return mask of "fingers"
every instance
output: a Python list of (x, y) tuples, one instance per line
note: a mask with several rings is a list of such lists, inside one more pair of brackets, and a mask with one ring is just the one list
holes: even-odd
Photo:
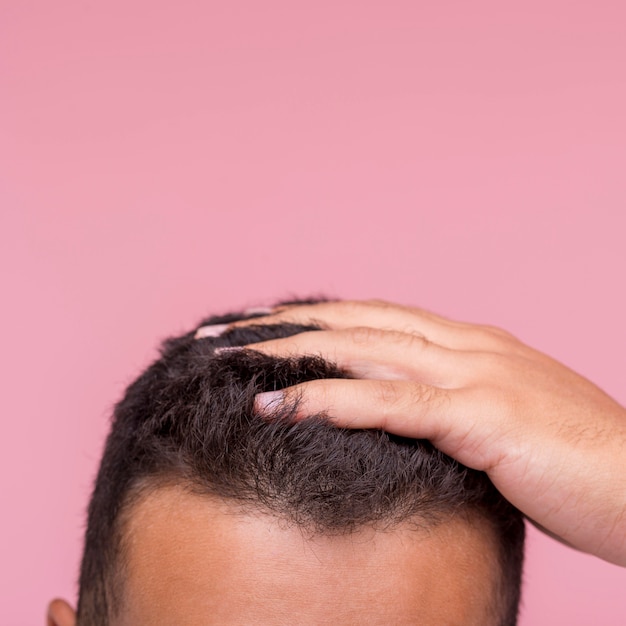
[(214, 336), (229, 329), (243, 326), (288, 323), (307, 325), (316, 325), (326, 329), (338, 330), (357, 327), (368, 327), (381, 330), (391, 330), (426, 338), (432, 342), (451, 349), (462, 350), (480, 350), (499, 351), (510, 350), (515, 341), (510, 335), (498, 329), (452, 321), (423, 310), (379, 301), (356, 302), (352, 301), (340, 301), (336, 302), (326, 302), (310, 305), (295, 305), (279, 307), (267, 316), (236, 322), (226, 327), (202, 327), (197, 332), (196, 337)]
[(467, 381), (471, 366), (471, 353), (453, 351), (434, 344), (420, 336), (392, 331), (384, 331), (366, 327), (343, 330), (311, 331), (285, 338), (250, 344), (248, 348), (273, 356), (320, 355), (357, 378), (367, 378), (377, 380), (410, 380), (443, 388), (454, 388), (462, 385)]
[(435, 386), (402, 380), (318, 379), (276, 391), (260, 393), (255, 397), (255, 413), (266, 419), (290, 419), (301, 420), (311, 416), (322, 415), (336, 426), (349, 429), (378, 429), (411, 439), (426, 439), (443, 452), (469, 467), (488, 472), (503, 462), (506, 448), (495, 436), (500, 418), (481, 403), (484, 395), (474, 389), (444, 389)]
[(379, 429), (405, 437), (429, 439), (435, 441), (444, 438), (450, 426), (451, 416), (451, 391), (407, 381), (390, 381), (325, 379), (308, 382), (281, 391), (258, 394), (255, 401), (255, 411), (261, 415), (269, 417), (281, 407), (297, 404), (296, 419), (319, 414), (323, 414), (336, 425), (344, 428)]
[(305, 325), (311, 324), (330, 329), (343, 329), (355, 327), (368, 327), (424, 335), (424, 329), (430, 329), (434, 333), (433, 323), (426, 312), (397, 305), (393, 305), (378, 301), (340, 301), (336, 302), (324, 302), (311, 305), (295, 305), (279, 308), (273, 314), (253, 321), (245, 320), (234, 323), (232, 327), (244, 326), (255, 322), (263, 324), (273, 324), (286, 322)]

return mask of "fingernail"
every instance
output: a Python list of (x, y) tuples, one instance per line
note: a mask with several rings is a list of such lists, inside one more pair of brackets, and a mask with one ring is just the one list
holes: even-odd
[(273, 313), (274, 309), (269, 307), (252, 307), (245, 310), (244, 313), (245, 316), (262, 315), (268, 315)]
[(197, 330), (194, 337), (197, 339), (211, 337), (218, 337), (230, 326), (227, 324), (217, 324), (213, 325), (209, 325), (201, 327)]
[(273, 391), (267, 392), (260, 393), (255, 396), (254, 405), (255, 412), (261, 414), (267, 414), (272, 412), (283, 403), (285, 395), (283, 391)]
[(246, 348), (243, 346), (229, 346), (227, 347), (221, 347), (215, 348), (214, 352), (215, 354), (219, 354), (229, 352), (243, 351)]

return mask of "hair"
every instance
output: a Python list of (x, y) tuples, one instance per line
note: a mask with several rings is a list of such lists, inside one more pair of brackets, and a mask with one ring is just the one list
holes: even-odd
[[(173, 483), (240, 504), (246, 511), (264, 511), (318, 534), (348, 533), (368, 525), (386, 528), (407, 520), (428, 528), (458, 515), (486, 519), (495, 532), (500, 570), (496, 602), (501, 626), (513, 626), (517, 623), (524, 545), (524, 523), (521, 513), (501, 496), (484, 473), (465, 467), (434, 448), (429, 442), (398, 437), (379, 430), (351, 430), (334, 427), (322, 414), (292, 421), (296, 406), (283, 407), (269, 421), (254, 414), (253, 405), (255, 394), (315, 379), (350, 377), (347, 373), (319, 357), (274, 358), (249, 350), (215, 353), (216, 347), (239, 346), (273, 338), (284, 337), (320, 327), (281, 324), (235, 328), (217, 338), (194, 339), (194, 332), (164, 341), (160, 357), (128, 387), (122, 399), (116, 406), (90, 503), (80, 576), (77, 623), (81, 626), (104, 626), (119, 612), (123, 590), (125, 522), (139, 496), (165, 483)], [(247, 317), (237, 314), (209, 317), (201, 325), (227, 323)]]

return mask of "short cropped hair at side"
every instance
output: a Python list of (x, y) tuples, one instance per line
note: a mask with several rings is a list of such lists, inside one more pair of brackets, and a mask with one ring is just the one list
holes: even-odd
[[(105, 626), (119, 610), (124, 592), (124, 523), (138, 497), (166, 484), (182, 485), (197, 493), (217, 496), (236, 503), (250, 512), (268, 512), (311, 533), (328, 534), (349, 533), (367, 526), (387, 528), (408, 520), (422, 527), (432, 527), (455, 516), (479, 516), (493, 528), (497, 541), (500, 569), (497, 604), (502, 626), (514, 626), (517, 620), (524, 546), (523, 516), (499, 494), (485, 474), (463, 466), (422, 440), (405, 439), (377, 430), (352, 430), (337, 428), (318, 414), (296, 422), (290, 419), (296, 407), (284, 406), (272, 420), (262, 419), (252, 410), (255, 394), (316, 379), (349, 377), (347, 373), (319, 357), (274, 358), (249, 350), (215, 353), (217, 347), (240, 346), (268, 339), (288, 336), (319, 327), (282, 324), (236, 328), (216, 338), (194, 339), (195, 330), (164, 342), (160, 357), (130, 385), (116, 407), (90, 504), (80, 578), (77, 623), (81, 626)], [(242, 313), (207, 318), (200, 325), (228, 323), (245, 317)]]

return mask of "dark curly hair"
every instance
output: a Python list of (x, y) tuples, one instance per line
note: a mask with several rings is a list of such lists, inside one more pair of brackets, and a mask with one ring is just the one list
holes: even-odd
[[(272, 513), (316, 534), (347, 533), (366, 525), (387, 527), (409, 520), (419, 526), (433, 526), (455, 515), (478, 515), (492, 526), (498, 541), (501, 572), (497, 599), (502, 626), (513, 626), (517, 621), (524, 543), (523, 516), (498, 493), (485, 474), (463, 466), (422, 440), (407, 439), (376, 430), (352, 430), (337, 428), (317, 414), (296, 423), (289, 419), (296, 407), (285, 407), (271, 420), (259, 418), (253, 411), (254, 395), (259, 392), (273, 390), (314, 379), (348, 377), (346, 373), (319, 357), (273, 358), (250, 350), (215, 353), (216, 347), (239, 346), (271, 338), (284, 337), (318, 327), (282, 324), (234, 329), (217, 338), (194, 339), (194, 332), (164, 342), (160, 356), (127, 390), (122, 400), (117, 404), (89, 508), (81, 571), (77, 621), (80, 626), (105, 626), (119, 609), (123, 587), (124, 553), (123, 547), (124, 521), (138, 495), (165, 483), (183, 485), (198, 492), (233, 500), (248, 508)], [(205, 319), (201, 325), (228, 323), (246, 316), (231, 314)]]

